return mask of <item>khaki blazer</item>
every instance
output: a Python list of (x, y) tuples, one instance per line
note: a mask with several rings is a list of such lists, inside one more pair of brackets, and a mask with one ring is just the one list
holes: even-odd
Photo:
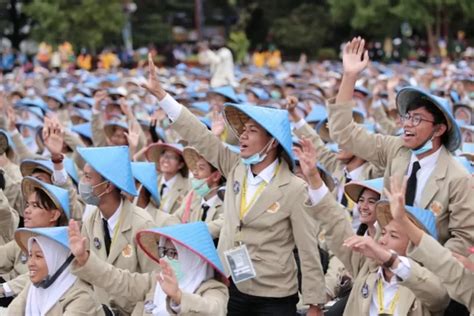
[(27, 258), (27, 254), (22, 252), (20, 248), (14, 240), (13, 240), (4, 245), (0, 246), (0, 272), (3, 279), (7, 281), (12, 280), (20, 275), (28, 272), (27, 263), (26, 265)]
[(412, 245), (409, 249), (409, 255), (415, 260), (419, 261), (428, 269), (437, 275), (441, 279), (449, 294), (452, 298), (464, 304), (469, 310), (471, 314), (474, 313), (474, 273), (464, 268), (457, 259), (453, 257), (450, 250), (442, 246), (430, 236), (424, 233), (420, 244), (416, 247)]
[[(201, 221), (202, 216), (203, 212), (201, 205), (202, 198), (195, 193), (194, 191), (190, 191), (186, 196), (181, 205), (174, 215), (179, 219), (180, 223), (182, 223), (188, 199), (191, 198), (192, 200), (191, 204), (189, 217), (187, 223)], [(223, 204), (221, 200), (217, 198), (213, 206), (208, 209), (206, 218), (205, 222), (207, 225), (210, 233), (214, 239), (218, 238), (224, 221), (223, 209), (222, 208)]]
[(17, 212), (12, 208), (11, 208), (8, 200), (5, 195), (3, 190), (0, 189), (0, 245), (4, 245), (10, 241), (14, 239), (14, 231), (18, 226), (19, 220), (19, 216)]
[[(189, 179), (182, 176), (180, 172), (178, 172), (176, 181), (170, 190), (168, 190), (166, 194), (161, 199), (160, 206), (160, 210), (171, 215), (175, 213), (184, 201), (184, 198), (188, 192), (190, 188)], [(161, 178), (162, 180), (162, 174), (158, 178), (158, 188), (160, 188)]]
[(308, 215), (304, 203), (307, 193), (305, 182), (294, 175), (285, 161), (281, 161), (281, 167), (279, 172), (258, 198), (241, 222), (239, 218), (243, 178), (247, 176), (247, 169), (238, 156), (223, 145), (190, 111), (183, 107), (179, 117), (171, 126), (210, 163), (217, 168), (227, 180), (226, 191), (223, 208), (224, 212), (224, 222), (219, 238), (218, 250), (225, 268), (224, 252), (238, 246), (238, 236), (247, 247), (256, 272), (256, 278), (236, 284), (239, 291), (249, 295), (269, 297), (285, 297), (298, 293), (297, 268), (292, 250), (297, 246), (302, 266), (302, 290), (304, 304), (319, 304), (325, 302), (324, 277), (317, 249), (317, 230), (314, 222)]
[(175, 216), (166, 213), (160, 210), (151, 202), (150, 202), (145, 209), (150, 215), (154, 221), (155, 227), (163, 227), (178, 224), (180, 223), (179, 219)]
[[(103, 261), (113, 265), (118, 268), (128, 270), (131, 272), (148, 272), (153, 271), (154, 264), (138, 246), (135, 239), (136, 234), (140, 230), (154, 227), (155, 225), (150, 215), (144, 210), (131, 204), (128, 200), (124, 198), (121, 213), (121, 217), (117, 224), (117, 229), (121, 220), (122, 222), (116, 240), (112, 242), (108, 258), (105, 250), (104, 235), (102, 220), (98, 207), (83, 221), (82, 234), (88, 238), (90, 251)], [(108, 294), (106, 290), (99, 286), (94, 287), (96, 296), (100, 303), (108, 305), (125, 313), (131, 313), (134, 307), (131, 301), (122, 298), (118, 299), (114, 296)], [(112, 240), (115, 236), (111, 236)]]
[(6, 165), (0, 168), (4, 170), (5, 184), (4, 194), (8, 200), (10, 206), (19, 214), (23, 215), (24, 205), (23, 197), (21, 191), (21, 187), (22, 175), (19, 167), (20, 166), (10, 161)]
[[(379, 265), (372, 260), (359, 253), (351, 251), (343, 245), (344, 240), (354, 235), (351, 226), (344, 218), (341, 207), (329, 193), (319, 202), (311, 208), (311, 215), (317, 220), (321, 222), (326, 232), (326, 240), (330, 248), (341, 261), (354, 278), (352, 290), (343, 315), (349, 316), (356, 315), (369, 315), (369, 311), (372, 297), (376, 291), (375, 286), (378, 276), (377, 272)], [(409, 278), (400, 282), (400, 302), (397, 308), (399, 316), (443, 315), (444, 310), (448, 305), (450, 300), (447, 292), (440, 279), (427, 269), (410, 259), (411, 272)]]
[(389, 135), (396, 135), (396, 134), (399, 129), (395, 121), (391, 120), (387, 115), (383, 106), (378, 106), (373, 109), (373, 113), (375, 121), (379, 124), (384, 134)]
[[(427, 181), (422, 193), (421, 208), (430, 209), (437, 214), (437, 224), (439, 240), (446, 247), (453, 251), (466, 255), (467, 249), (474, 244), (474, 218), (473, 214), (474, 196), (471, 186), (471, 177), (462, 165), (443, 146), (434, 170)], [(412, 154), (409, 148), (403, 147), (403, 140), (399, 137), (368, 133), (363, 127), (359, 126), (353, 122), (351, 111), (353, 104), (349, 101), (348, 103), (328, 105), (330, 136), (343, 148), (370, 162), (380, 168), (385, 168), (384, 179), (384, 186), (389, 188), (389, 176), (396, 175), (401, 178), (406, 175)]]
[[(91, 253), (86, 264), (80, 268), (73, 266), (73, 273), (85, 281), (95, 285), (100, 285), (109, 292), (113, 296), (125, 298), (133, 302), (145, 302), (145, 305), (153, 302), (154, 294), (157, 283), (157, 277), (155, 272), (141, 274), (135, 273), (122, 269), (118, 269), (108, 263), (104, 264), (95, 254)], [(229, 298), (228, 289), (223, 283), (213, 279), (202, 282), (195, 293), (182, 293), (181, 312), (179, 315), (211, 315), (222, 316), (226, 315), (228, 296)], [(151, 315), (143, 310), (135, 309), (133, 315)], [(168, 309), (171, 315), (175, 315), (169, 307), (168, 301)], [(160, 267), (155, 263), (157, 269)]]
[[(78, 279), (63, 295), (58, 301), (45, 315), (47, 316), (78, 315), (93, 315), (100, 316), (105, 315), (102, 306), (95, 300), (93, 292), (89, 285)], [(7, 314), (12, 316), (21, 315), (25, 315), (28, 293), (31, 283), (30, 282), (24, 289), (19, 296), (14, 299), (7, 310)]]

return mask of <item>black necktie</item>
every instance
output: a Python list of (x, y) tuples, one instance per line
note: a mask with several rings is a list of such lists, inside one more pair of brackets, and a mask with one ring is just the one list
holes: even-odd
[(107, 256), (109, 255), (111, 243), (111, 239), (108, 227), (108, 223), (106, 219), (104, 218), (102, 219), (103, 225), (104, 235), (104, 239), (106, 251)]
[[(341, 200), (341, 204), (345, 207), (347, 207), (348, 203), (347, 197), (343, 188), (343, 194)], [(351, 177), (345, 176), (345, 180), (344, 184), (346, 184), (352, 181)]]
[(421, 167), (419, 162), (417, 161), (416, 160), (413, 164), (411, 173), (409, 178), (407, 182), (407, 186), (405, 198), (407, 200), (405, 201), (406, 205), (413, 206), (415, 198), (417, 187), (417, 175), (416, 175), (418, 171)]
[(202, 204), (201, 207), (203, 211), (201, 218), (201, 221), (205, 222), (207, 215), (208, 209), (209, 211), (210, 206), (206, 204)]
[(167, 187), (165, 183), (163, 183), (160, 189), (160, 198), (163, 198), (163, 193), (165, 188)]

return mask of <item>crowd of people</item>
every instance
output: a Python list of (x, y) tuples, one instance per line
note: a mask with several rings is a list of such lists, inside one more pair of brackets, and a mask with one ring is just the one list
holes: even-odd
[(364, 39), (357, 37), (344, 44), (341, 62), (307, 62), (235, 67), (229, 49), (214, 50), (204, 43), (199, 45), (199, 66), (156, 67), (152, 54), (134, 69), (124, 69), (113, 63), (106, 69), (91, 70), (44, 66), (27, 73), (20, 66), (0, 77), (0, 304), (5, 315), (346, 315), (474, 315), (474, 60), (444, 61), (437, 64), (409, 63), (385, 64), (371, 61)]

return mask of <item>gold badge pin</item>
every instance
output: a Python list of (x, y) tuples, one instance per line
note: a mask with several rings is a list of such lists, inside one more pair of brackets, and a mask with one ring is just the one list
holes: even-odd
[(430, 210), (436, 215), (434, 216), (439, 216), (441, 214), (443, 207), (441, 203), (437, 201), (434, 201), (430, 206)]
[(279, 209), (280, 208), (280, 204), (277, 202), (273, 203), (267, 210), (267, 212), (268, 212), (272, 214), (276, 213)]
[(129, 244), (125, 246), (122, 251), (122, 256), (126, 258), (128, 258), (132, 256), (133, 250), (131, 245)]

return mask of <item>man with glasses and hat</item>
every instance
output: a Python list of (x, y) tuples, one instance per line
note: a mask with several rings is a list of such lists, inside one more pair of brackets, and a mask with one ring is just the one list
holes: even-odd
[(413, 87), (402, 88), (397, 95), (397, 106), (402, 119), (403, 135), (399, 137), (371, 134), (353, 122), (351, 113), (353, 107), (352, 96), (359, 73), (365, 69), (369, 61), (367, 51), (364, 52), (364, 40), (359, 37), (347, 43), (343, 53), (343, 61), (344, 73), (340, 89), (334, 103), (328, 104), (329, 124), (331, 136), (341, 147), (354, 153), (381, 168), (385, 168), (385, 187), (389, 187), (388, 177), (395, 175), (399, 177), (408, 176), (406, 204), (433, 211), (436, 215), (440, 243), (452, 251), (465, 255), (468, 248), (474, 242), (474, 218), (471, 213), (474, 203), (474, 196), (471, 189), (471, 178), (462, 165), (458, 163), (452, 153), (461, 146), (460, 130), (449, 109), (448, 101)]

